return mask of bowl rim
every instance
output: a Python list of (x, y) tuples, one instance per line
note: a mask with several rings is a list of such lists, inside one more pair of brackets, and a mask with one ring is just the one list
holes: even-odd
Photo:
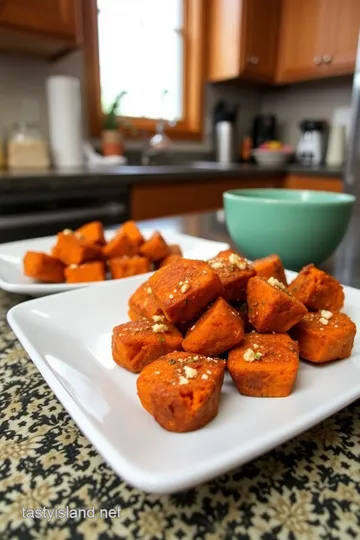
[[(314, 190), (300, 190), (281, 188), (239, 188), (237, 189), (228, 190), (223, 193), (223, 198), (231, 200), (237, 200), (270, 204), (293, 205), (305, 204), (314, 206), (335, 205), (347, 205), (355, 203), (356, 199), (354, 195), (347, 193), (332, 192), (321, 190), (316, 190), (316, 193), (332, 197), (331, 199), (319, 201), (315, 200), (307, 200), (305, 201), (300, 199), (294, 200), (266, 197), (267, 193), (273, 193), (275, 194), (280, 191), (295, 194), (314, 194)], [(254, 192), (261, 193), (261, 196), (251, 196)]]

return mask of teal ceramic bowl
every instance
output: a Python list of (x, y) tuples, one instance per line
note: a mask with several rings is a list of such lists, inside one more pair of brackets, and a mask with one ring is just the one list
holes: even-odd
[(287, 268), (296, 270), (309, 263), (319, 264), (329, 257), (340, 243), (347, 229), (355, 200), (354, 196), (347, 194), (318, 191), (275, 189), (240, 189), (228, 191), (223, 194), (226, 220), (229, 234), (241, 253), (250, 259), (257, 259), (273, 253), (278, 254)]

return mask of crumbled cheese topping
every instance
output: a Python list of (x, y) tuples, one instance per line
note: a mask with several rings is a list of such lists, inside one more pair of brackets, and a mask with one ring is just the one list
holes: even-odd
[(175, 298), (174, 297), (173, 294), (170, 294), (169, 297), (171, 299)]
[(277, 279), (273, 277), (271, 277), (268, 279), (268, 283), (273, 286), (280, 289), (285, 290), (286, 288), (284, 284), (280, 281)]
[(196, 328), (196, 324), (194, 324), (190, 329), (190, 330), (194, 330)]
[(237, 254), (233, 253), (229, 255), (229, 262), (233, 265), (242, 270), (246, 269), (247, 265), (246, 261), (242, 260)]
[(158, 375), (162, 372), (158, 371), (155, 371), (154, 374), (156, 375)]
[(185, 293), (190, 287), (189, 283), (185, 282), (181, 287), (181, 293)]
[(207, 274), (207, 270), (203, 270), (203, 274), (206, 275)]
[(69, 269), (74, 269), (78, 268), (78, 265), (76, 264), (71, 264), (70, 266), (69, 264)]
[(147, 290), (147, 294), (152, 294), (152, 290), (151, 287), (148, 287)]
[(154, 324), (152, 327), (153, 332), (156, 333), (166, 332), (168, 329), (168, 327), (164, 324)]
[(70, 229), (64, 229), (63, 232), (64, 235), (68, 235), (72, 234), (73, 231)]
[(258, 344), (254, 344), (253, 347), (254, 349), (258, 349), (259, 347), (259, 345)]
[(329, 320), (332, 318), (333, 314), (331, 311), (323, 310), (321, 310), (321, 314), (320, 312), (322, 318)]
[(152, 315), (152, 320), (157, 323), (157, 322), (161, 322), (164, 321), (164, 316), (162, 315), (154, 315), (153, 317)]
[(252, 362), (256, 360), (258, 360), (263, 356), (262, 353), (258, 352), (255, 353), (252, 349), (251, 350), (250, 348), (246, 350), (243, 356), (244, 360), (248, 362)]
[(338, 328), (338, 325), (336, 324), (333, 326), (336, 328)]
[(321, 324), (326, 325), (324, 326), (328, 325), (329, 322), (328, 319), (321, 317), (319, 320)]
[(184, 371), (187, 378), (189, 379), (196, 378), (198, 371), (195, 369), (187, 365), (184, 366)]
[(189, 382), (187, 378), (181, 375), (180, 374), (179, 381), (179, 385), (184, 385), (189, 383), (187, 382)]
[(201, 379), (206, 380), (208, 379), (208, 376), (205, 372), (203, 375), (202, 373)]
[(193, 360), (197, 361), (199, 358), (199, 356), (197, 355), (193, 357)]
[(216, 270), (219, 269), (224, 268), (224, 264), (220, 261), (213, 260), (215, 261), (210, 261), (209, 263), (212, 267), (212, 268)]
[(209, 375), (210, 375), (213, 373), (209, 370), (208, 370), (205, 372)]

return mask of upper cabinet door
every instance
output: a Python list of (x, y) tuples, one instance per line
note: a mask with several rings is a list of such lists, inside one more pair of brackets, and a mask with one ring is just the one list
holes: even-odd
[(2, 0), (0, 3), (0, 26), (7, 28), (17, 29), (30, 32), (49, 34), (56, 36), (62, 36), (76, 39), (77, 29), (77, 0)]
[(329, 27), (327, 46), (323, 50), (323, 60), (330, 74), (335, 74), (344, 72), (349, 73), (353, 70), (355, 66), (360, 27), (360, 0), (334, 0), (328, 2), (329, 16), (329, 25), (331, 25), (331, 32)]
[(279, 22), (280, 16), (281, 0), (250, 0), (246, 0), (244, 4), (244, 45), (242, 48), (242, 58), (244, 74), (250, 78), (268, 81), (273, 80), (275, 73), (277, 53)]
[(322, 64), (324, 33), (324, 28), (328, 31), (326, 20), (324, 20), (324, 0), (283, 0), (280, 27), (280, 33), (278, 55), (278, 67), (277, 78), (278, 82), (283, 82), (308, 79), (319, 76), (319, 68)]
[(245, 76), (250, 79), (271, 81), (275, 72), (278, 26), (280, 11), (280, 0), (209, 0), (210, 12), (209, 55), (209, 77), (211, 81), (218, 81)]

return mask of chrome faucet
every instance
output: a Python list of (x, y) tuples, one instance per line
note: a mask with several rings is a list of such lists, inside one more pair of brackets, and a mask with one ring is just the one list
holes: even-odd
[[(156, 134), (149, 139), (143, 139), (143, 145), (141, 155), (141, 165), (149, 165), (152, 157), (158, 156), (168, 151), (172, 146), (172, 142), (170, 138), (166, 135), (165, 130), (165, 120), (159, 120), (156, 125)], [(170, 122), (168, 125), (171, 126)]]

